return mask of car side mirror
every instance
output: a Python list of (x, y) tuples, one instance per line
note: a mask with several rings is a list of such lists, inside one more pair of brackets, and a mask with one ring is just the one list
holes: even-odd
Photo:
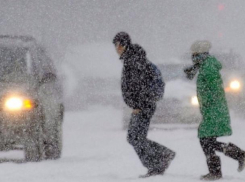
[(51, 73), (46, 73), (43, 77), (39, 83), (41, 85), (45, 83), (47, 83), (51, 82), (56, 81), (57, 77), (55, 74)]

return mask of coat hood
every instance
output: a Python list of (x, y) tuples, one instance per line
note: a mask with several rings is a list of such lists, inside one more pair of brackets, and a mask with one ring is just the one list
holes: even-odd
[(222, 68), (222, 66), (220, 62), (215, 59), (214, 64), (215, 67), (219, 70), (223, 69)]
[(139, 58), (146, 58), (146, 53), (145, 51), (140, 45), (136, 44), (130, 44), (132, 45), (128, 46), (124, 53), (121, 55), (120, 59), (126, 59), (132, 56), (137, 56)]
[(146, 57), (146, 53), (144, 49), (139, 45), (137, 44), (133, 44), (132, 47), (135, 53), (143, 57)]
[(211, 63), (213, 67), (218, 70), (218, 71), (222, 69), (222, 65), (218, 60), (211, 56), (210, 55), (207, 59), (207, 60), (210, 59), (210, 65)]

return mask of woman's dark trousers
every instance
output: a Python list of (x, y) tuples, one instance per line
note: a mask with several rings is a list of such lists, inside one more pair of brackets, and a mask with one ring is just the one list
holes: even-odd
[(238, 161), (239, 162), (239, 166), (238, 171), (240, 171), (242, 166), (243, 166), (245, 155), (244, 151), (243, 151), (238, 147), (235, 145), (231, 143), (227, 144), (220, 142), (218, 142), (216, 137), (209, 137), (205, 138), (201, 138), (200, 141), (201, 146), (207, 159), (207, 163), (209, 170), (210, 173), (215, 174), (221, 174), (221, 165), (220, 158), (216, 155), (215, 151), (221, 152), (225, 154), (227, 156)]

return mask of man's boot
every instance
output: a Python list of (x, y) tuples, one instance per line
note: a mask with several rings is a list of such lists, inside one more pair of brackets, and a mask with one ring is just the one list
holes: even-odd
[(146, 178), (151, 176), (162, 175), (163, 175), (166, 170), (169, 166), (175, 157), (176, 153), (169, 149), (168, 149), (164, 151), (159, 164), (155, 166), (148, 170), (147, 174), (143, 175), (140, 175), (140, 178)]
[(161, 170), (163, 169), (149, 169), (147, 173), (144, 175), (140, 175), (139, 178), (147, 178), (153, 176), (159, 175), (163, 175), (164, 171)]
[(240, 173), (245, 167), (245, 151), (241, 150), (240, 148), (235, 145), (231, 143), (230, 143), (225, 147), (224, 152), (225, 155), (230, 157), (238, 161), (239, 165), (238, 170)]
[(168, 151), (165, 151), (163, 155), (164, 159), (163, 162), (164, 160), (164, 171), (167, 169), (175, 157), (176, 153), (173, 151), (169, 149), (166, 150)]
[(221, 162), (219, 157), (217, 156), (211, 156), (213, 157), (208, 157), (207, 159), (207, 163), (209, 171), (209, 173), (207, 175), (201, 176), (201, 180), (210, 181), (218, 180), (222, 178), (221, 166)]

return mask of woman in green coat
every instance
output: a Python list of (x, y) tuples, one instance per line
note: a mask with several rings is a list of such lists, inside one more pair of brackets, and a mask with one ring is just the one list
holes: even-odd
[(192, 60), (194, 65), (184, 70), (187, 75), (188, 79), (193, 79), (196, 73), (199, 71), (197, 79), (197, 95), (199, 103), (201, 113), (203, 118), (198, 129), (198, 137), (199, 137), (201, 146), (207, 159), (207, 163), (209, 171), (207, 175), (202, 176), (201, 179), (206, 180), (216, 180), (222, 178), (220, 158), (216, 155), (215, 151), (223, 152), (225, 155), (230, 157), (238, 161), (239, 165), (238, 170), (239, 172), (243, 170), (245, 166), (245, 152), (235, 145), (231, 143), (227, 144), (217, 141), (217, 137), (228, 136), (232, 134), (230, 123), (230, 117), (224, 90), (223, 86), (223, 82), (219, 71), (223, 68), (221, 64), (214, 56), (209, 55), (209, 51), (211, 47), (211, 43), (207, 41), (197, 41), (191, 46), (192, 56)]

